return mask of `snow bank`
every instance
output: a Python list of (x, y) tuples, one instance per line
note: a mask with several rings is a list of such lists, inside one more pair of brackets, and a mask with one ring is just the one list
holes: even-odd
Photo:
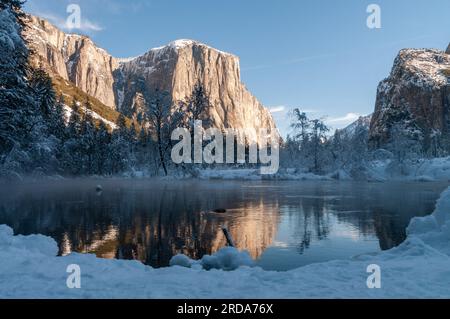
[(205, 169), (198, 171), (198, 178), (205, 180), (212, 180), (216, 179), (223, 180), (310, 180), (315, 181), (332, 180), (332, 177), (328, 176), (322, 176), (311, 173), (305, 172), (301, 172), (294, 169), (280, 169), (277, 174), (269, 175), (261, 175), (259, 169)]
[[(438, 200), (435, 211), (432, 215), (413, 219), (407, 229), (408, 239), (411, 240), (420, 240), (438, 251), (450, 256), (450, 188), (444, 192), (439, 200)], [(450, 263), (447, 265), (450, 272)]]
[[(437, 203), (435, 212), (431, 216), (413, 219), (408, 228), (408, 238), (404, 243), (393, 249), (373, 255), (361, 255), (350, 259), (310, 265), (286, 272), (265, 271), (258, 267), (250, 267), (248, 256), (233, 249), (226, 248), (211, 256), (206, 256), (199, 262), (180, 255), (173, 258), (171, 263), (176, 267), (154, 269), (135, 261), (112, 260), (100, 259), (92, 255), (74, 254), (63, 257), (56, 257), (57, 246), (53, 239), (39, 235), (27, 236), (13, 236), (12, 230), (5, 226), (0, 226), (0, 298), (213, 298), (419, 298), (450, 298), (450, 187)], [(69, 289), (66, 285), (67, 276), (66, 269), (72, 263), (81, 267), (81, 289)], [(365, 271), (371, 263), (381, 267), (381, 289), (369, 289), (366, 284), (369, 274)]]
[(371, 162), (371, 165), (367, 169), (367, 176), (369, 181), (387, 181), (391, 180), (402, 181), (432, 182), (437, 181), (450, 181), (450, 157), (446, 157), (442, 158), (425, 159), (409, 160), (401, 165), (397, 164), (391, 160), (380, 160)]
[(198, 178), (205, 180), (219, 179), (228, 180), (261, 180), (262, 178), (257, 169), (206, 169), (198, 171)]
[(170, 266), (178, 266), (190, 268), (198, 268), (197, 265), (206, 270), (217, 269), (228, 271), (232, 271), (244, 266), (252, 267), (254, 263), (250, 255), (247, 251), (240, 251), (233, 247), (224, 247), (214, 254), (212, 255), (207, 255), (203, 256), (201, 260), (197, 261), (191, 259), (184, 255), (177, 255), (173, 257), (170, 261)]
[[(397, 165), (391, 160), (377, 160), (370, 162), (366, 168), (361, 168), (361, 176), (364, 180), (380, 182), (391, 181), (412, 181), (421, 182), (450, 181), (450, 157), (426, 159), (409, 160), (401, 165)], [(300, 170), (288, 168), (280, 168), (277, 174), (271, 175), (261, 175), (258, 169), (210, 169), (198, 170), (196, 178), (207, 180), (217, 179), (226, 180), (267, 180), (328, 181), (335, 180), (344, 181), (353, 180), (354, 175), (342, 169), (337, 170), (326, 175), (318, 175)]]

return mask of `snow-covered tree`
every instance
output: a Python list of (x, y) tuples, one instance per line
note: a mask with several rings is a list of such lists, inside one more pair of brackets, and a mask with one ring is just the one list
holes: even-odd
[(292, 122), (291, 127), (294, 131), (293, 136), (288, 138), (283, 148), (284, 158), (291, 158), (289, 161), (296, 167), (319, 173), (324, 169), (329, 159), (327, 152), (327, 134), (329, 129), (322, 120), (318, 119), (311, 120), (307, 117), (306, 113), (302, 112), (298, 109), (294, 109), (291, 115)]
[(112, 171), (108, 165), (108, 159), (110, 155), (110, 151), (111, 149), (110, 145), (111, 141), (111, 135), (108, 131), (107, 127), (103, 121), (101, 121), (98, 127), (95, 132), (95, 149), (93, 155), (93, 162), (92, 166), (96, 174), (103, 175), (108, 174)]
[(110, 152), (109, 164), (112, 174), (116, 174), (125, 171), (131, 167), (129, 157), (128, 147), (129, 139), (128, 137), (129, 135), (128, 129), (126, 125), (126, 119), (121, 113), (116, 121), (117, 128), (113, 131), (111, 139)]
[(35, 100), (37, 104), (40, 109), (41, 114), (43, 115), (45, 120), (48, 120), (53, 109), (56, 103), (56, 94), (53, 88), (52, 80), (48, 74), (42, 69), (34, 69), (29, 73), (31, 73), (29, 82), (31, 86), (34, 91)]
[(21, 5), (21, 1), (10, 1), (2, 0), (0, 3), (0, 165), (4, 164), (8, 156), (12, 150), (20, 148), (22, 143), (29, 137), (30, 130), (33, 125), (31, 117), (34, 107), (34, 103), (32, 91), (26, 80), (27, 74), (27, 66), (28, 50), (21, 36), (22, 28), (19, 15)]
[[(53, 171), (57, 163), (54, 150), (56, 139), (49, 135), (47, 124), (45, 119), (54, 103), (54, 95), (51, 82), (44, 72), (36, 72), (28, 66), (28, 50), (22, 37), (23, 21), (24, 16), (21, 10), (22, 1), (2, 0), (0, 4), (0, 168), (3, 175), (26, 174), (45, 174)], [(40, 106), (48, 108), (45, 112)]]

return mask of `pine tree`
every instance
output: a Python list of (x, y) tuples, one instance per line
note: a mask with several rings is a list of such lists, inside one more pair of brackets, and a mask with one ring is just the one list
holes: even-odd
[(62, 168), (64, 172), (73, 175), (80, 175), (83, 171), (83, 152), (80, 139), (81, 133), (81, 126), (82, 116), (79, 104), (75, 99), (72, 103), (71, 112), (66, 130), (66, 137), (63, 148), (63, 153), (61, 163)]
[(68, 122), (67, 131), (68, 136), (72, 137), (72, 138), (77, 136), (80, 134), (81, 130), (81, 124), (82, 116), (78, 102), (74, 100), (72, 104), (70, 117)]
[(39, 108), (45, 120), (48, 120), (53, 109), (56, 103), (56, 94), (53, 88), (53, 84), (51, 79), (49, 75), (42, 69), (33, 69), (31, 72), (30, 80), (29, 80), (31, 87), (34, 91), (34, 95)]
[(95, 132), (95, 144), (94, 159), (94, 163), (95, 173), (102, 175), (110, 173), (112, 171), (108, 165), (108, 159), (110, 155), (111, 151), (111, 135), (108, 130), (104, 122), (101, 120)]
[(19, 17), (23, 16), (22, 7), (25, 2), (25, 0), (0, 0), (0, 10), (10, 9), (17, 17)]
[(112, 174), (117, 174), (126, 171), (130, 167), (129, 163), (128, 140), (128, 129), (126, 125), (126, 120), (124, 115), (121, 113), (116, 121), (116, 129), (112, 132), (111, 143), (109, 162), (109, 166)]
[(32, 116), (34, 109), (33, 93), (26, 80), (27, 74), (28, 50), (21, 36), (22, 28), (20, 19), (21, 5), (22, 1), (11, 1), (1, 0), (0, 3), (0, 111), (0, 165), (4, 164), (13, 149), (19, 150), (24, 141), (30, 141), (30, 132), (34, 124)]
[(48, 122), (49, 132), (63, 143), (66, 138), (66, 123), (65, 106), (65, 102), (64, 97), (62, 94), (52, 108)]
[[(210, 106), (209, 99), (203, 87), (199, 82), (194, 87), (190, 97), (187, 100), (187, 107), (186, 112), (190, 123), (192, 128), (193, 128), (195, 121), (201, 120), (208, 121), (205, 115), (208, 110)], [(209, 122), (203, 124), (207, 125), (211, 124)]]
[(80, 134), (79, 138), (80, 144), (81, 157), (83, 158), (83, 163), (82, 165), (83, 169), (83, 173), (89, 175), (93, 174), (93, 165), (95, 149), (95, 130), (96, 130), (92, 115), (91, 105), (88, 99), (85, 104), (84, 110), (84, 114), (82, 118)]
[[(34, 71), (30, 71), (28, 60), (29, 53), (22, 35), (22, 30), (24, 26), (23, 13), (21, 9), (22, 1), (9, 1), (1, 0), (0, 5), (0, 167), (6, 174), (23, 173), (35, 173), (46, 174), (56, 166), (56, 160), (54, 154), (55, 140), (49, 136), (47, 124), (44, 120), (44, 111), (39, 107), (45, 96), (45, 105), (50, 108), (54, 103), (51, 82), (46, 81), (49, 77), (43, 72), (39, 72), (39, 81), (34, 82)], [(35, 88), (34, 83), (39, 83), (39, 91)]]
[(321, 119), (316, 119), (311, 121), (312, 125), (311, 126), (311, 145), (312, 153), (314, 164), (314, 172), (318, 173), (322, 170), (323, 166), (323, 152), (325, 144), (326, 138), (326, 133), (330, 130)]

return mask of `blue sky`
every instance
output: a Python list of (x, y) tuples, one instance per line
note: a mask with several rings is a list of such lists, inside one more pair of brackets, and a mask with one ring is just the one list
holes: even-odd
[[(46, 18), (61, 26), (67, 17), (66, 9), (68, 4), (80, 4), (83, 23), (80, 30), (73, 31), (90, 35), (96, 43), (117, 57), (135, 56), (176, 39), (194, 39), (239, 56), (241, 60), (241, 74), (243, 81), (253, 94), (265, 105), (271, 109), (283, 136), (289, 132), (287, 112), (296, 106), (307, 111), (311, 117), (325, 117), (328, 124), (334, 128), (343, 127), (351, 122), (359, 115), (365, 115), (373, 112), (378, 82), (389, 74), (394, 59), (401, 48), (433, 48), (444, 49), (450, 41), (450, 0), (349, 0), (345, 1), (325, 0), (231, 0), (223, 1), (201, 0), (162, 0), (156, 1), (130, 0), (27, 0), (26, 11)], [(377, 3), (381, 9), (381, 29), (369, 29), (365, 23), (369, 15), (366, 11), (368, 4)]]

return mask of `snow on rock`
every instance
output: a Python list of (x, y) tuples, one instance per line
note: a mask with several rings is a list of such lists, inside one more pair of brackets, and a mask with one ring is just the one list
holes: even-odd
[(413, 136), (419, 133), (423, 138), (430, 137), (430, 132), (439, 133), (445, 133), (448, 129), (448, 124), (446, 118), (446, 111), (449, 107), (448, 97), (448, 90), (449, 80), (448, 73), (450, 69), (450, 56), (443, 51), (432, 49), (404, 49), (399, 52), (389, 77), (382, 81), (378, 87), (375, 110), (371, 122), (369, 137), (370, 144), (375, 148), (380, 148), (387, 144), (394, 133), (394, 127), (400, 125), (407, 134)]
[[(74, 253), (64, 257), (56, 257), (56, 243), (50, 238), (38, 235), (28, 236), (13, 236), (12, 229), (3, 225), (0, 229), (0, 298), (7, 298), (277, 298), (450, 298), (450, 188), (443, 193), (432, 216), (413, 219), (408, 228), (408, 237), (404, 243), (391, 250), (372, 255), (360, 255), (348, 260), (340, 260), (310, 265), (286, 272), (265, 271), (258, 267), (238, 267), (249, 262), (248, 256), (230, 248), (223, 249), (214, 255), (205, 257), (200, 261), (191, 261), (188, 257), (177, 256), (172, 259), (172, 265), (185, 266), (154, 269), (135, 261), (98, 259), (93, 255)], [(81, 289), (67, 289), (67, 267), (72, 264), (80, 265), (81, 272)], [(381, 289), (368, 289), (367, 284), (367, 267), (373, 263), (381, 267)], [(237, 269), (231, 272), (215, 268)], [(197, 267), (199, 263), (204, 267)]]
[[(115, 123), (104, 118), (102, 116), (95, 112), (91, 110), (89, 110), (90, 113), (93, 119), (100, 121), (107, 125), (113, 130), (117, 129), (117, 125)], [(64, 112), (66, 120), (66, 122), (67, 124), (69, 120), (72, 113), (72, 108), (67, 105), (64, 105)], [(87, 108), (83, 106), (81, 106), (81, 109), (83, 112), (87, 112)]]
[(340, 130), (340, 133), (345, 135), (346, 137), (350, 138), (354, 136), (357, 131), (357, 129), (364, 128), (369, 129), (372, 117), (372, 114), (371, 114), (364, 116), (360, 116), (357, 120), (346, 127), (344, 129)]
[(191, 259), (185, 255), (179, 254), (173, 257), (170, 261), (170, 266), (179, 266), (189, 268), (193, 267), (197, 265), (206, 270), (219, 269), (217, 270), (232, 271), (244, 266), (250, 267), (254, 266), (254, 262), (247, 251), (240, 251), (233, 247), (224, 247), (212, 255), (204, 255), (201, 260), (196, 261)]
[(173, 256), (170, 261), (169, 264), (171, 267), (178, 266), (182, 267), (189, 268), (192, 266), (192, 260), (188, 257), (187, 256), (182, 254), (178, 254), (178, 255)]
[(248, 266), (250, 267), (254, 265), (254, 263), (247, 251), (240, 251), (233, 247), (227, 247), (223, 248), (213, 255), (207, 255), (203, 256), (201, 260), (201, 264), (205, 270), (217, 269), (221, 269), (226, 271), (230, 271), (235, 270), (243, 266)]

